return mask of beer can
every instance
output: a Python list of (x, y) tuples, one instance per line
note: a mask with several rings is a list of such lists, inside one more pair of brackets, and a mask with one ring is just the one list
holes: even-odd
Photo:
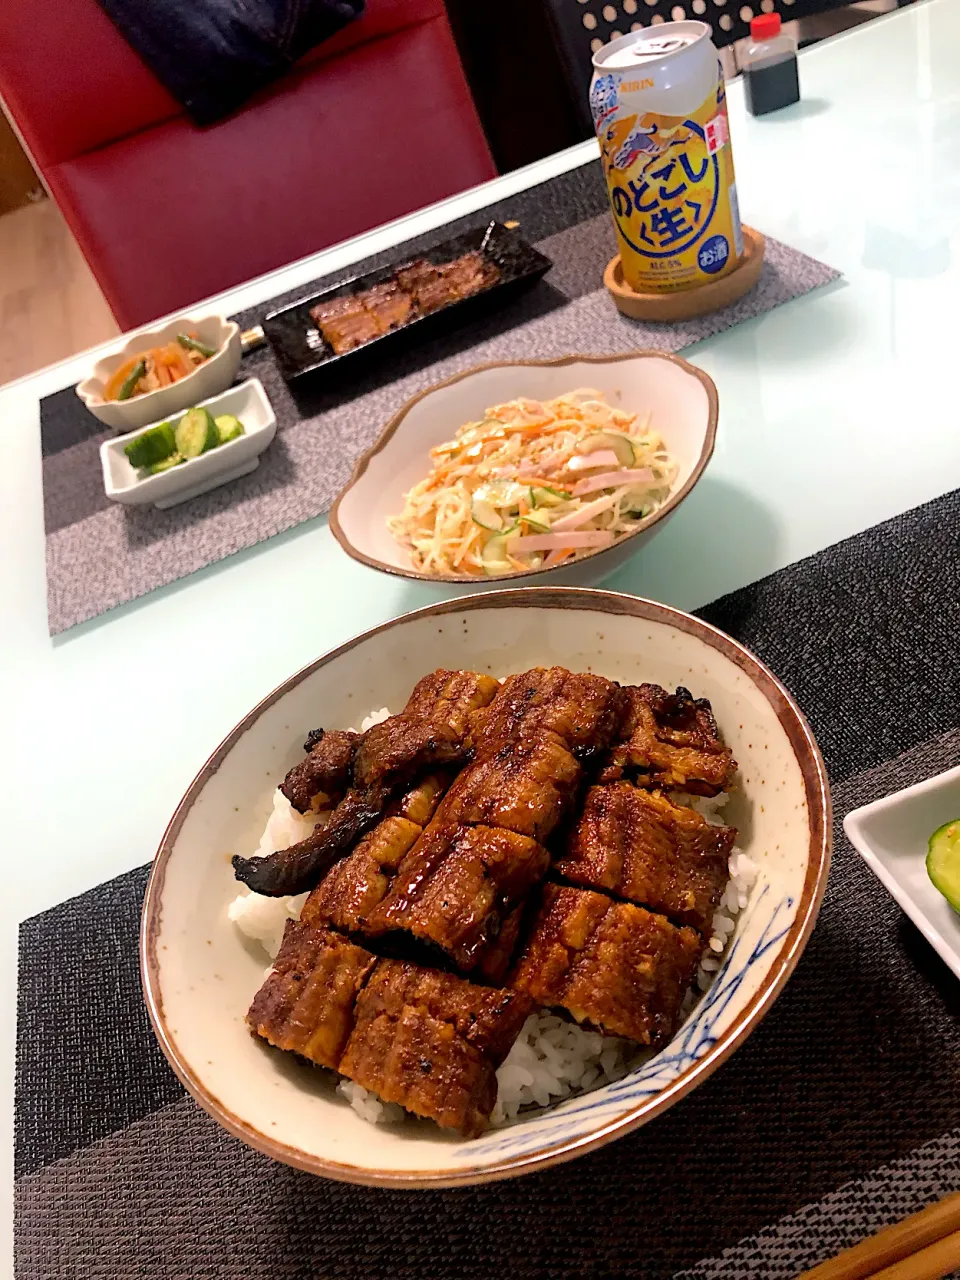
[(600, 147), (625, 281), (639, 293), (667, 293), (696, 287), (731, 272), (742, 256), (743, 248), (722, 68), (707, 25), (693, 20), (660, 24), (615, 39), (594, 54), (590, 103)]

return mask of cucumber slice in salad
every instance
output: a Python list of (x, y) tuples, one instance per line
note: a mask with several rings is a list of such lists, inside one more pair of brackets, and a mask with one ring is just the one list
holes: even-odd
[(505, 529), (488, 539), (481, 551), (481, 561), (485, 571), (488, 575), (493, 576), (513, 572), (514, 567), (507, 558), (508, 537), (514, 541), (520, 525), (514, 523), (509, 528)]
[(490, 538), (481, 551), (481, 560), (485, 573), (490, 576), (495, 576), (511, 572), (512, 566), (506, 558), (506, 540), (501, 535)]
[(960, 912), (960, 817), (941, 826), (930, 836), (926, 861), (926, 869), (930, 880), (954, 910)]
[(498, 532), (502, 530), (503, 522), (499, 514), (492, 504), (475, 494), (471, 502), (471, 517), (474, 523), (483, 528), (492, 532)]
[(499, 509), (517, 506), (527, 495), (527, 487), (513, 481), (492, 481), (478, 487), (474, 492), (474, 497), (488, 503), (492, 506)]
[(607, 432), (598, 432), (588, 437), (577, 446), (577, 452), (586, 455), (602, 450), (610, 450), (614, 452), (620, 465), (628, 468), (634, 465), (636, 457), (634, 447), (629, 438), (619, 433)]
[(529, 494), (531, 506), (536, 507), (553, 507), (571, 499), (572, 494), (566, 491), (544, 486), (530, 487)]
[(519, 517), (521, 523), (527, 526), (533, 531), (540, 533), (550, 533), (550, 527), (549, 520), (542, 518), (545, 513), (541, 512), (537, 513), (524, 515)]

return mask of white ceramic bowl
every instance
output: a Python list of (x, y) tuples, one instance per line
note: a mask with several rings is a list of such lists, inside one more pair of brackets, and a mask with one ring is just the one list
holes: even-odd
[(929, 838), (936, 829), (960, 816), (960, 770), (960, 766), (850, 812), (844, 820), (845, 833), (858, 853), (954, 973), (960, 978), (960, 916), (930, 881), (925, 864)]
[[(77, 385), (77, 394), (92, 414), (115, 431), (126, 432), (165, 419), (219, 393), (231, 385), (239, 368), (242, 352), (239, 325), (218, 315), (210, 315), (199, 318), (180, 317), (159, 328), (145, 328), (125, 336), (123, 343), (96, 363), (90, 376)], [(106, 401), (103, 397), (105, 386), (112, 373), (130, 356), (174, 340), (182, 331), (196, 334), (202, 342), (216, 350), (217, 354), (202, 363), (190, 374), (173, 385), (140, 395), (125, 401)]]
[[(235, 415), (245, 427), (244, 434), (170, 470), (142, 478), (126, 457), (124, 448), (142, 429), (102, 442), (100, 454), (106, 495), (112, 500), (131, 505), (153, 504), (160, 508), (167, 508), (252, 472), (258, 466), (260, 456), (272, 441), (277, 429), (276, 418), (263, 386), (258, 379), (251, 379), (199, 404), (215, 417), (225, 414)], [(170, 420), (175, 427), (179, 417), (175, 414)]]
[[(481, 366), (442, 382), (409, 400), (391, 420), (373, 448), (358, 460), (352, 478), (332, 507), (329, 526), (345, 551), (358, 561), (391, 574), (427, 581), (453, 582), (468, 588), (498, 587), (549, 576), (552, 583), (592, 584), (609, 575), (659, 531), (698, 481), (713, 452), (718, 412), (717, 389), (709, 376), (678, 356), (641, 350), (632, 354), (603, 357), (572, 355), (549, 361), (525, 361)], [(460, 425), (483, 418), (486, 407), (521, 396), (548, 399), (582, 386), (599, 388), (615, 407), (638, 413), (652, 412), (652, 428), (659, 432), (680, 468), (669, 500), (629, 535), (566, 564), (482, 580), (458, 575), (426, 575), (412, 568), (408, 554), (387, 531), (387, 518), (402, 511), (405, 493), (430, 471), (429, 449), (450, 438)]]
[[(695, 1087), (736, 1048), (771, 1007), (811, 934), (826, 881), (830, 852), (830, 805), (824, 766), (809, 729), (790, 697), (769, 671), (737, 643), (695, 617), (643, 600), (605, 592), (544, 588), (481, 594), (421, 609), (351, 640), (290, 678), (249, 713), (218, 747), (185, 794), (163, 838), (146, 893), (141, 934), (141, 965), (147, 1005), (162, 1048), (187, 1089), (227, 1130), (274, 1158), (325, 1176), (367, 1184), (425, 1187), (481, 1182), (527, 1172), (589, 1150), (650, 1120)], [(428, 1124), (368, 1125), (334, 1091), (333, 1077), (256, 1043), (243, 1021), (250, 1001), (263, 979), (266, 959), (258, 947), (244, 943), (225, 913), (239, 890), (230, 865), (230, 853), (254, 849), (270, 810), (273, 788), (302, 753), (303, 733), (314, 726), (355, 726), (372, 708), (401, 708), (417, 678), (436, 667), (468, 667), (500, 675), (554, 662), (629, 682), (652, 680), (708, 696), (739, 763), (742, 789), (727, 806), (744, 848), (760, 865), (760, 875), (715, 982), (668, 1047), (626, 1078), (468, 1142)]]

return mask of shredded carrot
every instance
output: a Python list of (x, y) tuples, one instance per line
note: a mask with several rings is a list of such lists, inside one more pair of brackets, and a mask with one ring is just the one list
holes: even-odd
[(549, 567), (558, 564), (571, 557), (574, 553), (573, 548), (567, 547), (550, 552), (545, 561), (545, 565)]
[[(482, 418), (458, 429), (452, 438), (430, 449), (431, 470), (407, 492), (403, 512), (386, 522), (394, 537), (408, 550), (413, 566), (425, 573), (458, 573), (468, 577), (549, 567), (580, 557), (634, 531), (639, 523), (667, 500), (679, 470), (661, 438), (649, 430), (649, 413), (640, 423), (637, 415), (612, 407), (597, 390), (580, 389), (544, 402), (522, 398), (488, 409)], [(579, 474), (593, 470), (598, 484), (584, 488)], [(564, 546), (563, 532), (576, 530), (578, 547)], [(614, 466), (610, 454), (628, 458)], [(543, 556), (544, 540), (551, 549)], [(591, 453), (605, 461), (592, 462)]]
[(138, 362), (139, 357), (132, 357), (119, 366), (117, 370), (110, 376), (105, 387), (104, 398), (108, 400), (116, 399), (123, 384)]
[(116, 400), (125, 382), (138, 363), (142, 360), (146, 363), (146, 373), (134, 389), (133, 396), (153, 388), (153, 382), (159, 387), (171, 385), (190, 374), (208, 358), (198, 353), (186, 351), (177, 340), (168, 343), (131, 356), (121, 364), (107, 380), (104, 391), (104, 400)]

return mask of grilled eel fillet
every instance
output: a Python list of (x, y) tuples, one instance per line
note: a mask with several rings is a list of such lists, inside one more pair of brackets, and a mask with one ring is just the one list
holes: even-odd
[(396, 866), (390, 885), (376, 906), (367, 897), (359, 930), (368, 939), (404, 933), (425, 947), (437, 949), (462, 972), (478, 971), (496, 981), (512, 951), (511, 938), (520, 928), (515, 910), (545, 875), (550, 861), (544, 843), (567, 812), (579, 790), (583, 770), (575, 754), (586, 758), (608, 746), (621, 721), (623, 702), (619, 686), (603, 678), (554, 668), (534, 670), (508, 679), (493, 702), (477, 716), (474, 731), (477, 758), (457, 777), (426, 830)]
[(325, 778), (325, 787), (342, 786), (344, 795), (328, 820), (318, 826), (310, 836), (287, 849), (259, 858), (233, 857), (235, 876), (254, 891), (269, 896), (294, 895), (313, 888), (332, 866), (375, 824), (394, 794), (415, 776), (434, 766), (461, 765), (472, 753), (471, 716), (491, 701), (500, 687), (493, 677), (465, 671), (436, 671), (418, 681), (402, 713), (370, 728), (354, 745), (349, 769)]
[(326, 928), (301, 921), (289, 922), (275, 966), (254, 999), (246, 1018), (252, 1031), (278, 1048), (294, 1052), (321, 1066), (333, 1068), (385, 1099), (471, 1137), (481, 1133), (498, 1096), (495, 1072), (514, 1042), (531, 1007), (531, 999), (515, 991), (475, 986), (460, 977), (393, 960), (383, 960)]
[(707, 937), (728, 877), (728, 860), (737, 835), (736, 828), (714, 825), (692, 808), (676, 805), (661, 792), (642, 790), (624, 781), (589, 788), (582, 809), (558, 857), (553, 861), (556, 872), (565, 880), (584, 887), (601, 890), (663, 914), (677, 923), (689, 925)]
[(695, 975), (704, 943), (691, 927), (677, 927), (663, 917), (629, 903), (616, 902), (601, 893), (548, 883), (544, 888), (540, 910), (513, 974), (511, 985), (532, 997), (539, 1005), (565, 1008), (578, 1021), (655, 1048), (669, 1040), (678, 1023), (683, 999)]
[(608, 755), (600, 781), (615, 781), (627, 774), (636, 775), (637, 785), (680, 790), (705, 796), (714, 796), (731, 785), (737, 766), (731, 751), (724, 745), (708, 699), (694, 699), (687, 689), (679, 686), (673, 695), (657, 685), (644, 684), (624, 688), (628, 709), (619, 741)]
[(321, 728), (310, 732), (304, 744), (305, 758), (286, 775), (280, 789), (295, 810), (303, 814), (313, 809), (327, 808), (341, 799), (351, 779), (354, 758), (362, 736), (358, 732), (337, 730), (326, 731)]
[[(442, 800), (444, 780), (435, 774), (422, 781), (395, 806), (397, 813), (385, 818), (330, 870), (308, 899), (300, 918), (321, 921), (343, 931), (373, 937), (401, 929), (442, 949), (464, 971), (478, 967), (488, 979), (496, 982), (510, 956), (500, 927), (512, 908), (545, 873), (550, 859), (540, 840), (549, 834), (576, 793), (582, 772), (578, 763), (557, 741), (537, 739), (502, 749), (493, 757), (466, 767)], [(512, 925), (515, 942), (519, 920)]]
[(558, 741), (581, 763), (586, 763), (603, 751), (618, 737), (627, 707), (625, 690), (612, 681), (592, 674), (574, 673), (560, 667), (532, 669), (506, 678), (495, 701), (476, 717), (476, 757), (481, 760), (496, 754), (502, 747), (515, 745), (522, 739), (549, 737)]
[(383, 899), (402, 860), (419, 838), (436, 810), (449, 779), (441, 774), (433, 774), (422, 780), (390, 806), (393, 811), (360, 840), (350, 854), (338, 861), (310, 894), (301, 912), (300, 920), (328, 925), (347, 933), (362, 933), (367, 914)]

